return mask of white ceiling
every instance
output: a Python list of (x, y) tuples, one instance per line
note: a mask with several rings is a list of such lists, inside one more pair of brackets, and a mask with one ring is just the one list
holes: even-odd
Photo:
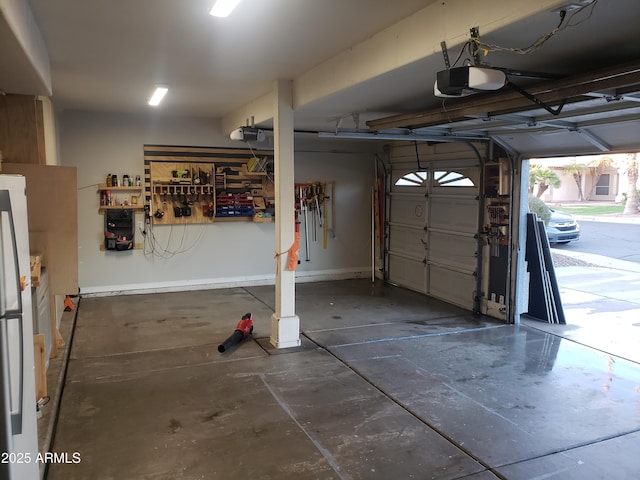
[(51, 63), (55, 104), (63, 108), (147, 112), (146, 100), (154, 83), (167, 84), (171, 89), (162, 108), (162, 113), (219, 117), (270, 91), (274, 79), (294, 79), (306, 71), (397, 21), (412, 14), (435, 0), (243, 0), (229, 18), (216, 18), (207, 14), (214, 0), (141, 0), (113, 2), (90, 0), (29, 0), (48, 47)]
[[(243, 119), (254, 101), (271, 93), (275, 79), (293, 80), (297, 128), (333, 129), (341, 117), (340, 127), (364, 127), (364, 121), (395, 113), (410, 112), (443, 104), (432, 94), (436, 71), (445, 68), (439, 41), (446, 40), (452, 62), (456, 57), (472, 26), (480, 26), (481, 40), (510, 47), (524, 47), (559, 24), (558, 8), (571, 2), (558, 0), (357, 0), (243, 0), (228, 19), (213, 18), (207, 14), (214, 0), (139, 0), (108, 2), (95, 0), (27, 0), (42, 36), (49, 56), (55, 108), (140, 113), (151, 111), (146, 101), (154, 84), (167, 84), (171, 90), (156, 114)], [(532, 55), (491, 52), (484, 60), (497, 67), (571, 75), (640, 57), (640, 0), (600, 0), (571, 19), (572, 26), (562, 29)], [(12, 93), (36, 93), (8, 88), (6, 66), (0, 66), (0, 88)], [(268, 126), (270, 117), (258, 115), (257, 121)], [(20, 85), (34, 89), (26, 80)]]

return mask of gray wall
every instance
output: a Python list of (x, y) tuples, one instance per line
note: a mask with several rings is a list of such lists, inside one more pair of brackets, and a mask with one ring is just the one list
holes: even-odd
[[(220, 134), (219, 123), (210, 119), (192, 118), (153, 117), (73, 111), (65, 111), (58, 114), (60, 138), (60, 164), (77, 167), (78, 181), (78, 216), (79, 282), (82, 294), (138, 293), (274, 283), (274, 223), (217, 223), (206, 225), (157, 226), (153, 228), (156, 247), (154, 253), (148, 249), (123, 252), (99, 251), (103, 241), (104, 217), (98, 213), (99, 203), (98, 184), (104, 183), (108, 173), (143, 176), (143, 144), (244, 147)], [(311, 242), (310, 262), (305, 261), (304, 241), (301, 246), (297, 278), (301, 281), (366, 276), (370, 274), (370, 199), (374, 158), (371, 152), (379, 147), (370, 143), (346, 144), (296, 138), (295, 178), (297, 182), (312, 181), (336, 181), (336, 218), (335, 239), (330, 236), (326, 251), (322, 247), (322, 232), (318, 230), (318, 242)], [(137, 230), (135, 242), (142, 242), (144, 236)], [(136, 221), (143, 221), (143, 214), (138, 212)]]

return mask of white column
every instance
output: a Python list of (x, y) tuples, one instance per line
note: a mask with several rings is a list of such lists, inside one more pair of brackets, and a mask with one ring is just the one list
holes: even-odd
[[(294, 242), (295, 221), (294, 216), (295, 201), (294, 196), (294, 121), (292, 91), (292, 82), (288, 80), (277, 80), (274, 84), (274, 131), (275, 163), (274, 167), (275, 181), (275, 216), (276, 252), (286, 252)], [(287, 255), (285, 254), (277, 258), (275, 313), (272, 315), (270, 343), (277, 348), (295, 347), (300, 345), (300, 319), (295, 313), (295, 272), (286, 270)]]

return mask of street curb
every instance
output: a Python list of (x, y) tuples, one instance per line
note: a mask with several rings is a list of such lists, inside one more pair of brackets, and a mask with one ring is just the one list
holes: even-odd
[(606, 223), (633, 224), (640, 224), (640, 215), (628, 216), (612, 216), (596, 215), (592, 216), (586, 215), (571, 215), (578, 222), (582, 221), (586, 221)]
[(600, 255), (569, 251), (556, 248), (550, 248), (551, 252), (570, 257), (590, 263), (598, 266), (615, 270), (640, 273), (640, 263), (631, 262), (612, 258)]

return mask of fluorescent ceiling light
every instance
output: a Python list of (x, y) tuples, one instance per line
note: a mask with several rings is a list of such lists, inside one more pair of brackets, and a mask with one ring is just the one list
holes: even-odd
[(148, 104), (152, 106), (158, 106), (168, 91), (168, 88), (164, 87), (156, 87), (155, 91), (154, 92), (148, 102)]
[(238, 4), (240, 0), (216, 0), (215, 4), (210, 11), (210, 15), (218, 17), (226, 17), (230, 15), (230, 14)]

